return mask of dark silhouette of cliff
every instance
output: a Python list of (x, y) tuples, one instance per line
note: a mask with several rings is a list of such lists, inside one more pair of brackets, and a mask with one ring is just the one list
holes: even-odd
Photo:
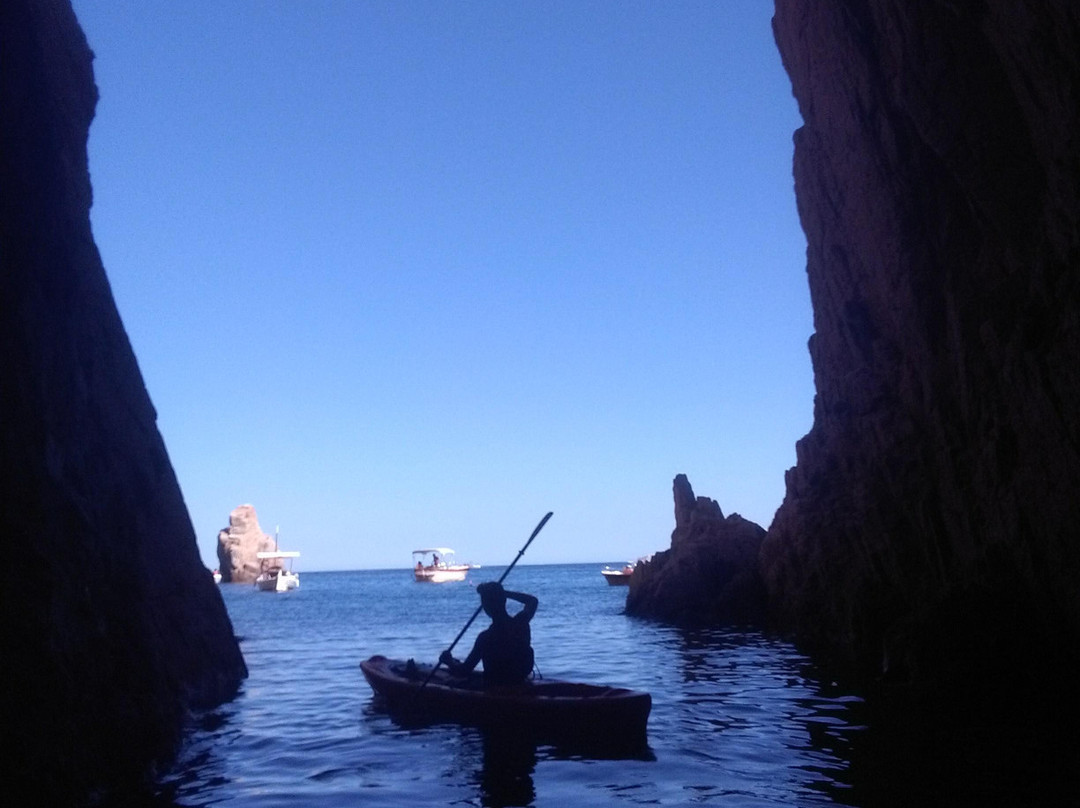
[(956, 695), (1001, 674), (1017, 693), (1074, 680), (1080, 625), (1080, 148), (1080, 6), (1071, 1), (936, 3), (777, 0), (774, 30), (805, 123), (795, 134), (794, 174), (799, 211), (808, 242), (807, 268), (816, 326), (810, 344), (817, 393), (812, 431), (798, 443), (797, 464), (787, 475), (787, 492), (763, 543), (762, 567), (776, 619), (822, 657), (854, 670)]
[(696, 496), (686, 475), (678, 474), (673, 481), (675, 523), (670, 548), (636, 564), (627, 595), (626, 610), (628, 614), (683, 625), (754, 625), (764, 622), (766, 607), (765, 589), (758, 562), (765, 529), (737, 514), (724, 515), (718, 503), (710, 498)]
[(129, 342), (120, 319), (90, 229), (91, 190), (85, 145), (97, 98), (88, 47), (68, 0), (6, 0), (0, 4), (0, 468), (0, 541), (3, 551), (2, 593), (5, 748), (4, 793), (20, 795), (21, 804), (72, 804), (93, 790), (136, 787), (175, 749), (188, 710), (228, 699), (247, 672), (219, 593), (198, 555), (193, 530)]
[[(867, 682), (894, 683), (922, 704), (1015, 705), (1021, 714), (1078, 712), (1075, 673), (1080, 662), (1080, 151), (1080, 6), (1069, 0), (1039, 2), (913, 3), (903, 0), (777, 0), (774, 30), (805, 123), (795, 134), (794, 176), (798, 208), (808, 243), (807, 268), (816, 328), (809, 345), (816, 385), (813, 427), (797, 446), (797, 465), (786, 474), (786, 496), (761, 545), (757, 570), (763, 578), (770, 625), (794, 637), (820, 661)], [(680, 540), (680, 495), (676, 479), (676, 531), (665, 564), (639, 565), (626, 604), (631, 613), (672, 620), (691, 610), (729, 623), (737, 605), (754, 600), (701, 573), (723, 554), (729, 578), (740, 554), (723, 531), (718, 508), (692, 548)]]

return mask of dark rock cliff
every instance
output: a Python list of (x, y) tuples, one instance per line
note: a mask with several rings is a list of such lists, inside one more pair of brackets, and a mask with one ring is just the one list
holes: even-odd
[(923, 686), (962, 690), (992, 671), (1027, 671), (1025, 684), (1072, 680), (1080, 630), (1080, 105), (1080, 6), (1071, 0), (1032, 2), (911, 3), (906, 0), (777, 0), (774, 30), (805, 124), (795, 135), (794, 173), (799, 211), (808, 242), (807, 267), (815, 320), (810, 346), (817, 392), (812, 431), (799, 442), (784, 501), (763, 544), (763, 570), (778, 621), (824, 657), (869, 675), (886, 673)]
[(695, 496), (687, 476), (679, 474), (673, 484), (675, 522), (670, 549), (654, 554), (652, 558), (638, 563), (631, 579), (626, 604), (628, 614), (687, 625), (743, 625), (762, 622), (765, 611), (765, 591), (759, 568), (758, 560), (765, 529), (735, 513), (725, 517), (718, 503), (711, 499)]
[(92, 56), (68, 0), (6, 0), (0, 4), (0, 388), (0, 539), (4, 552), (3, 602), (4, 652), (5, 791), (29, 789), (30, 802), (71, 803), (92, 789), (139, 782), (175, 748), (188, 708), (217, 703), (231, 696), (247, 672), (219, 593), (198, 555), (193, 530), (129, 342), (121, 322), (89, 226), (91, 194), (85, 145), (97, 98), (91, 67)]

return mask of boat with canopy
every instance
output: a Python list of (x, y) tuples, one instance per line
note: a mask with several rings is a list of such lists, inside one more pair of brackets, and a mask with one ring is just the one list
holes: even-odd
[(453, 581), (463, 581), (472, 565), (455, 562), (455, 550), (447, 547), (435, 547), (418, 549), (413, 551), (414, 568), (413, 566), (414, 577), (417, 582), (442, 583)]

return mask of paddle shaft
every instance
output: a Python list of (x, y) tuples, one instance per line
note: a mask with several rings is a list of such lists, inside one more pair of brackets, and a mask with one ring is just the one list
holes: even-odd
[[(554, 513), (548, 512), (540, 521), (528, 539), (515, 558), (498, 579), (500, 585), (523, 555), (532, 542)], [(483, 607), (482, 603), (475, 611), (463, 628), (455, 638), (447, 650), (452, 651), (481, 612)], [(422, 687), (428, 683), (442, 664), (440, 658), (424, 681)]]

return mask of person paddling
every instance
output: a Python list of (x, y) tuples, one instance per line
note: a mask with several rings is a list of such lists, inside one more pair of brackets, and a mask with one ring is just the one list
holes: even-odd
[[(448, 648), (438, 657), (453, 675), (463, 675), (473, 670), (478, 663), (483, 663), (483, 676), (485, 685), (507, 685), (518, 684), (526, 680), (533, 668), (534, 654), (531, 645), (530, 621), (538, 608), (538, 599), (532, 595), (505, 590), (499, 582), (481, 583), (477, 588), (483, 610), (491, 619), (491, 625), (479, 634), (469, 655), (462, 661), (455, 660)], [(507, 598), (523, 603), (523, 608), (516, 614), (510, 615), (506, 608)]]

